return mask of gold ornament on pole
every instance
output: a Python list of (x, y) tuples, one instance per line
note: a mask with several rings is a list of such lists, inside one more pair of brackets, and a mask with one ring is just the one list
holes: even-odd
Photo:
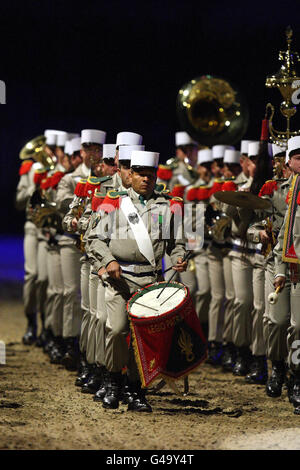
[(280, 105), (281, 114), (286, 118), (286, 131), (280, 131), (274, 128), (272, 122), (275, 110), (274, 106), (269, 102), (266, 107), (266, 112), (271, 111), (269, 119), (269, 131), (271, 141), (277, 145), (282, 147), (287, 144), (288, 139), (293, 136), (300, 134), (300, 130), (295, 131), (291, 131), (290, 126), (290, 119), (296, 114), (297, 110), (295, 103), (298, 104), (299, 100), (296, 98), (298, 93), (297, 92), (300, 88), (300, 76), (297, 75), (296, 68), (296, 63), (300, 61), (299, 54), (291, 50), (292, 37), (293, 31), (289, 25), (286, 30), (287, 50), (279, 52), (279, 60), (282, 64), (280, 69), (276, 74), (267, 76), (265, 86), (268, 88), (278, 88), (284, 100), (283, 100)]

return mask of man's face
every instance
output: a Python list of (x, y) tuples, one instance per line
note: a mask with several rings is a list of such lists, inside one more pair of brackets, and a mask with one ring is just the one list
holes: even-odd
[(57, 158), (59, 163), (63, 165), (63, 161), (65, 156), (64, 152), (60, 147), (56, 146), (55, 150), (55, 154)]
[(184, 161), (184, 160), (187, 156), (181, 148), (177, 148), (176, 151), (176, 156), (180, 161)]
[(255, 158), (256, 157), (249, 159), (248, 157), (247, 167), (248, 169), (248, 173), (250, 177), (254, 177), (256, 170), (257, 161), (257, 157)]
[(191, 145), (187, 146), (187, 156), (189, 160), (189, 163), (192, 167), (196, 167), (198, 154), (198, 147), (195, 145)]
[(115, 164), (114, 159), (109, 159), (111, 160), (106, 160), (102, 161), (100, 165), (101, 167), (101, 174), (104, 176), (112, 176), (116, 173), (117, 169), (117, 167)]
[(155, 187), (157, 178), (156, 169), (152, 168), (144, 168), (137, 171), (131, 169), (131, 185), (134, 190), (139, 194), (147, 197), (151, 195)]
[(75, 169), (81, 164), (83, 160), (80, 154), (75, 154), (77, 155), (72, 155), (70, 158), (71, 164), (73, 168), (74, 169)]
[(223, 168), (219, 163), (219, 162), (215, 160), (212, 164), (211, 167), (211, 171), (213, 175), (213, 176), (217, 178), (222, 176), (223, 174)]
[(121, 164), (120, 163), (118, 170), (118, 172), (121, 178), (123, 186), (126, 188), (132, 187), (131, 186), (132, 180), (131, 171), (130, 167), (125, 166)]
[(240, 158), (240, 165), (245, 176), (248, 177), (249, 177), (248, 160), (249, 160), (247, 156), (246, 155), (242, 155)]
[(241, 171), (240, 165), (234, 164), (224, 164), (224, 171), (223, 173), (225, 178), (230, 178), (235, 177), (239, 175)]
[(203, 180), (208, 183), (211, 177), (211, 174), (209, 170), (204, 166), (202, 165), (198, 165), (197, 170), (198, 176)]
[(66, 171), (67, 172), (71, 171), (72, 167), (70, 159), (67, 155), (64, 155), (63, 159), (62, 160), (62, 165)]
[(89, 168), (94, 164), (95, 164), (99, 163), (102, 157), (102, 146), (97, 144), (92, 144), (87, 147), (82, 147), (80, 151), (84, 164)]
[(300, 172), (300, 154), (297, 154), (293, 156), (288, 160), (289, 167), (295, 174), (299, 174)]

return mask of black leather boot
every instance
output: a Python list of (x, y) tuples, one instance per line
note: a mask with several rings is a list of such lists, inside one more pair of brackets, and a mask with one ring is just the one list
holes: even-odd
[(107, 390), (102, 402), (102, 406), (107, 409), (116, 409), (119, 407), (119, 403), (121, 395), (122, 379), (122, 373), (120, 372), (109, 372)]
[(282, 387), (285, 381), (286, 375), (286, 368), (284, 360), (280, 361), (272, 361), (272, 368), (270, 377), (268, 379), (266, 386), (266, 394), (270, 397), (277, 397), (281, 396), (282, 392)]
[(236, 358), (236, 349), (233, 343), (230, 342), (223, 346), (222, 366), (224, 371), (228, 371), (232, 372), (235, 364)]
[(237, 349), (237, 353), (236, 362), (233, 369), (233, 374), (239, 376), (246, 376), (248, 373), (250, 368), (251, 358), (251, 353), (248, 347), (238, 347)]
[(65, 346), (63, 338), (61, 336), (57, 336), (56, 338), (55, 336), (53, 341), (54, 343), (52, 347), (49, 352), (50, 362), (50, 363), (55, 364), (61, 364), (65, 353)]
[(262, 355), (263, 356), (256, 356), (254, 355), (251, 362), (250, 367), (250, 372), (246, 375), (245, 379), (247, 383), (254, 384), (266, 384), (268, 375), (267, 371), (267, 367), (266, 356)]
[(79, 350), (78, 340), (77, 337), (67, 337), (69, 338), (65, 338), (66, 351), (63, 358), (62, 359), (61, 363), (64, 365), (67, 370), (72, 371), (76, 371), (78, 368), (79, 363), (80, 359)]
[(94, 365), (93, 369), (87, 382), (83, 384), (81, 391), (83, 393), (95, 394), (102, 384), (103, 380), (103, 368), (96, 365)]
[(22, 338), (22, 342), (26, 345), (30, 345), (34, 344), (37, 338), (37, 326), (36, 315), (32, 315), (27, 317), (27, 328), (25, 333)]
[(137, 382), (133, 383), (129, 383), (130, 394), (128, 397), (128, 406), (127, 411), (148, 412), (152, 412), (152, 409), (145, 396), (145, 390), (142, 389), (141, 386), (140, 382)]
[(99, 388), (95, 394), (93, 398), (93, 400), (97, 402), (102, 401), (107, 391), (109, 379), (109, 374), (106, 368), (103, 365), (103, 379), (101, 384)]
[(218, 342), (210, 342), (208, 346), (208, 356), (205, 362), (214, 366), (218, 366), (221, 365), (222, 359), (223, 350), (222, 347), (222, 343)]
[(80, 353), (80, 360), (77, 377), (75, 381), (75, 386), (79, 386), (82, 387), (84, 383), (86, 383), (88, 380), (90, 376), (92, 368), (92, 365), (87, 362), (86, 358), (84, 353)]
[(46, 332), (47, 330), (43, 327), (41, 332), (40, 334), (37, 338), (35, 345), (38, 347), (43, 347), (46, 341)]
[(45, 331), (45, 339), (43, 347), (43, 352), (45, 353), (49, 353), (49, 351), (53, 345), (53, 340), (54, 336), (51, 330), (52, 329), (48, 329), (46, 330)]
[(300, 407), (300, 374), (297, 370), (297, 372), (294, 372), (293, 383), (293, 385), (290, 396), (290, 401), (296, 409)]

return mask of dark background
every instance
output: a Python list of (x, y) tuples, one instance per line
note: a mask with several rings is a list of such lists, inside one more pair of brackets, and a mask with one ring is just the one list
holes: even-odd
[[(300, 52), (299, 2), (295, 1), (274, 2), (270, 1), (235, 2), (167, 1), (85, 1), (81, 3), (55, 0), (25, 1), (2, 1), (0, 8), (0, 44), (1, 56), (0, 79), (6, 82), (7, 104), (0, 107), (1, 132), (0, 137), (1, 233), (23, 232), (24, 215), (14, 210), (14, 194), (18, 181), (19, 151), (27, 141), (51, 128), (75, 132), (85, 128), (99, 128), (107, 131), (107, 143), (113, 143), (117, 132), (127, 130), (142, 133), (147, 150), (160, 151), (162, 162), (174, 154), (174, 134), (179, 128), (175, 106), (177, 93), (184, 83), (203, 74), (213, 74), (232, 80), (246, 96), (250, 110), (250, 122), (245, 138), (258, 139), (266, 102), (280, 103), (279, 92), (265, 89), (265, 76), (279, 70), (278, 51), (286, 49), (285, 30), (290, 23), (294, 32), (294, 48)], [(294, 125), (300, 127), (300, 113), (294, 120)]]

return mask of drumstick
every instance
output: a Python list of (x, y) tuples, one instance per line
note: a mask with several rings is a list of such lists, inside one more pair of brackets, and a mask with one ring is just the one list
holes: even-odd
[(154, 309), (156, 308), (150, 307), (148, 306), (135, 301), (135, 304), (142, 306), (155, 311), (157, 312), (160, 310)]
[[(170, 283), (175, 276), (177, 272), (178, 271), (174, 271), (173, 275), (171, 276), (169, 280), (161, 291), (156, 298), (158, 299), (164, 290)], [(192, 252), (190, 251), (188, 252), (184, 255), (184, 256), (182, 260), (183, 263), (185, 261), (191, 256)]]
[(160, 307), (168, 300), (180, 289), (181, 289), (181, 286), (176, 289), (174, 291), (171, 295), (160, 304)]

